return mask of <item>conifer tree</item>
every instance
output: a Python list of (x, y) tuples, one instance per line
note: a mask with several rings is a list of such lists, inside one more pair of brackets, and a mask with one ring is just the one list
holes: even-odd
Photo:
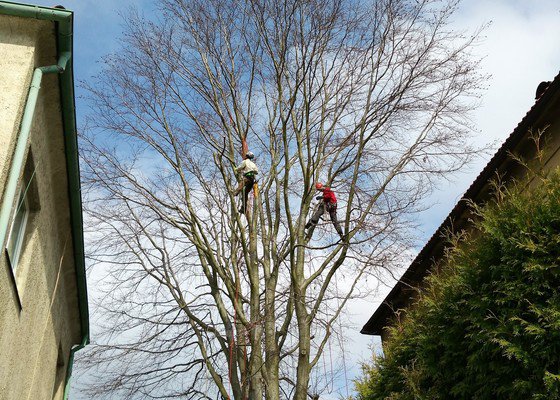
[(531, 186), (539, 187), (527, 192), (528, 183), (524, 181), (512, 189), (499, 188), (495, 202), (484, 207), (474, 207), (479, 220), (470, 239), (455, 242), (455, 248), (438, 273), (429, 277), (428, 288), (401, 321), (391, 328), (384, 356), (376, 359), (373, 365), (365, 366), (363, 375), (356, 385), (359, 400), (390, 399), (540, 399), (560, 399), (560, 176), (558, 171), (549, 177), (534, 177)]

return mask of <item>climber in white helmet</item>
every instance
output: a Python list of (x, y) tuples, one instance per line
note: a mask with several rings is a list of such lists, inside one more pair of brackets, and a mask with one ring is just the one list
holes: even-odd
[(245, 155), (245, 159), (241, 163), (240, 165), (235, 168), (235, 173), (241, 173), (242, 177), (237, 188), (234, 193), (234, 196), (236, 196), (243, 191), (242, 206), (239, 210), (240, 213), (245, 213), (246, 211), (247, 204), (249, 192), (252, 190), (258, 173), (258, 168), (254, 162), (252, 161), (255, 157), (252, 152), (248, 151)]

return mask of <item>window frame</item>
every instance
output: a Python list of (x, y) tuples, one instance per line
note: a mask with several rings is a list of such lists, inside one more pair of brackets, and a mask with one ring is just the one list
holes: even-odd
[[(17, 197), (17, 201), (13, 210), (13, 214), (7, 239), (5, 246), (5, 250), (11, 269), (15, 272), (23, 251), (27, 227), (31, 211), (28, 196), (27, 194), (30, 182), (24, 181), (25, 187), (22, 187)], [(17, 232), (14, 230), (16, 221), (21, 210), (23, 210), (23, 215), (21, 218), (21, 222), (17, 228)], [(13, 235), (17, 235), (15, 239), (12, 247), (12, 241)]]

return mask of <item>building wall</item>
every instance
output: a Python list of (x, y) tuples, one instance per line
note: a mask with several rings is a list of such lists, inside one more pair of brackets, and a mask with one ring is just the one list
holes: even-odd
[[(34, 201), (37, 209), (31, 214), (28, 222), (21, 256), (14, 275), (3, 248), (0, 260), (0, 400), (43, 399), (62, 399), (64, 381), (71, 347), (79, 342), (81, 332), (71, 236), (67, 178), (58, 79), (58, 75), (44, 75), (32, 127), (27, 157), (32, 157), (33, 163), (31, 170)], [(4, 187), (34, 67), (55, 64), (57, 60), (54, 22), (0, 15), (0, 63), (3, 73), (0, 77), (0, 91), (2, 98), (0, 105), (0, 188)]]

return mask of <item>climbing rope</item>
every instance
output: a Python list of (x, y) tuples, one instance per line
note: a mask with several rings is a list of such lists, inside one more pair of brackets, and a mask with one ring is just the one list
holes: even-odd
[[(235, 305), (238, 304), (240, 285), (239, 275), (236, 273), (236, 284), (235, 282), (236, 287), (234, 300), (233, 307), (233, 325), (231, 333), (231, 338), (229, 346), (229, 377), (230, 385), (233, 392), (232, 372), (234, 367), (234, 362), (235, 362), (233, 354), (234, 352), (234, 348), (236, 345), (235, 338), (237, 323), (237, 317), (238, 317)], [(245, 156), (248, 150), (248, 146), (247, 144), (246, 137), (242, 137), (242, 142), (241, 153), (242, 159), (245, 159)], [(241, 194), (241, 207), (244, 208), (245, 190), (246, 190), (245, 186), (244, 181), (242, 181), (243, 187)], [(245, 204), (245, 213), (249, 212), (249, 204)], [(246, 357), (246, 347), (245, 345), (245, 359)], [(241, 389), (243, 392), (243, 387)], [(233, 119), (232, 122), (233, 125)]]
[(228, 372), (229, 376), (230, 385), (233, 392), (232, 372), (234, 364), (233, 352), (235, 344), (235, 332), (237, 324), (237, 314), (235, 304), (237, 304), (239, 295), (239, 283), (238, 279), (236, 284), (235, 299), (235, 303), (233, 304), (234, 316), (233, 325), (231, 331), (230, 349), (229, 359), (230, 357), (229, 370)]

